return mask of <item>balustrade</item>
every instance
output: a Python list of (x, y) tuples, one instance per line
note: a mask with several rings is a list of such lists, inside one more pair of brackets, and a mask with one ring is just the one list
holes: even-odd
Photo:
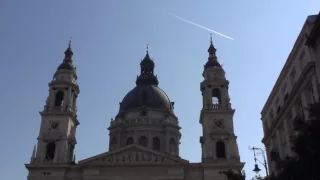
[(222, 105), (220, 104), (208, 104), (207, 107), (209, 109), (215, 109), (222, 108)]
[[(126, 120), (125, 119), (124, 124), (129, 124), (127, 125), (132, 124), (163, 124), (165, 122), (171, 124), (173, 124), (178, 125), (178, 121), (174, 120), (168, 120), (170, 121), (163, 119), (157, 119), (141, 118), (135, 118), (137, 119), (132, 119)], [(111, 120), (111, 125), (119, 124), (123, 122), (122, 121), (118, 119), (119, 120)]]

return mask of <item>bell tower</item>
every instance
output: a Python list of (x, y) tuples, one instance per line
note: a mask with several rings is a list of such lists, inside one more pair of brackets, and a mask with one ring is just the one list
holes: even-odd
[(79, 92), (79, 87), (76, 81), (77, 80), (76, 69), (73, 65), (72, 57), (73, 53), (71, 47), (71, 40), (68, 47), (65, 52), (65, 57), (62, 63), (60, 64), (55, 73), (53, 79), (49, 84), (49, 94), (45, 103), (44, 109), (40, 112), (41, 118), (40, 132), (39, 132), (37, 148), (35, 146), (31, 159), (31, 164), (65, 164), (74, 163), (74, 150), (76, 143), (76, 128), (79, 124), (77, 117), (77, 99)]
[(234, 109), (232, 109), (228, 92), (229, 81), (225, 78), (225, 72), (221, 64), (217, 61), (216, 51), (211, 38), (210, 45), (208, 51), (209, 55), (208, 60), (204, 67), (203, 75), (204, 79), (200, 84), (200, 89), (202, 93), (203, 101), (203, 105), (200, 116), (200, 121), (203, 130), (203, 134), (200, 138), (200, 141), (202, 149), (202, 162), (212, 162), (231, 161), (240, 163), (240, 159), (238, 150), (238, 146), (236, 141), (237, 137), (234, 133), (233, 121)]

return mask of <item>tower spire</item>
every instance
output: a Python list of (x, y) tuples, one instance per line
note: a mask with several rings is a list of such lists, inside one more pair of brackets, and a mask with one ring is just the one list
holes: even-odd
[(141, 60), (140, 66), (141, 70), (140, 74), (137, 78), (136, 83), (138, 85), (158, 85), (158, 81), (156, 76), (154, 74), (154, 69), (155, 65), (154, 62), (149, 55), (149, 44), (147, 44), (146, 50), (146, 54), (142, 61)]
[(146, 44), (146, 53), (148, 56), (149, 52), (149, 44)]
[(211, 33), (210, 36), (210, 45), (208, 49), (209, 55), (210, 56), (215, 56), (216, 49), (215, 48), (213, 44), (212, 35)]
[(73, 52), (71, 47), (72, 43), (71, 38), (72, 38), (71, 36), (68, 44), (68, 47), (65, 52), (65, 56), (64, 61), (71, 62), (72, 64), (72, 60)]
[(209, 55), (208, 60), (205, 66), (205, 69), (209, 67), (222, 67), (220, 63), (218, 62), (216, 54), (216, 49), (213, 44), (212, 35), (211, 33), (210, 35), (210, 44), (208, 50)]
[(76, 70), (74, 66), (73, 65), (73, 61), (72, 59), (73, 53), (71, 45), (72, 45), (71, 36), (70, 38), (67, 49), (66, 49), (64, 53), (65, 55), (63, 62), (60, 64), (57, 70), (70, 70), (76, 72), (75, 70)]

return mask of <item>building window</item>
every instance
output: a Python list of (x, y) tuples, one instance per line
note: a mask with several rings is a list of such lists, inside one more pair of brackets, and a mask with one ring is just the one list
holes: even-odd
[(274, 114), (272, 110), (271, 110), (269, 114), (270, 117), (268, 118), (271, 120), (271, 124), (274, 120)]
[(316, 102), (316, 99), (314, 93), (312, 83), (309, 88), (310, 99), (310, 103), (312, 104)]
[(140, 112), (141, 117), (142, 116), (146, 116), (147, 115), (147, 111), (144, 110)]
[(278, 116), (281, 111), (281, 106), (279, 105), (277, 110), (277, 114)]
[(298, 111), (296, 111), (300, 113), (299, 114), (303, 120), (305, 120), (304, 111), (302, 100), (300, 100), (302, 99), (298, 100), (297, 105)]
[(58, 107), (63, 105), (64, 93), (61, 91), (57, 92), (57, 93), (55, 97), (55, 106)]
[(287, 91), (287, 83), (284, 84), (282, 89), (285, 94)]
[(305, 51), (304, 50), (300, 53), (299, 58), (299, 60), (301, 68), (305, 67), (304, 66), (304, 61)]
[(49, 172), (42, 172), (42, 175), (45, 176), (49, 176), (53, 173)]
[(160, 139), (158, 137), (154, 137), (153, 140), (153, 149), (159, 151), (160, 151)]
[(117, 143), (117, 142), (116, 138), (112, 138), (110, 145), (110, 150), (112, 150), (116, 149)]
[(277, 97), (275, 103), (275, 105), (279, 105), (279, 97)]
[(56, 146), (54, 142), (52, 142), (48, 144), (46, 150), (46, 154), (45, 159), (48, 160), (52, 160), (54, 159)]
[(213, 88), (212, 95), (212, 104), (221, 104), (221, 94), (219, 89), (215, 88), (214, 90)]
[(218, 141), (216, 144), (216, 157), (219, 158), (226, 158), (226, 156), (225, 145), (223, 141)]
[(145, 147), (149, 146), (148, 145), (148, 138), (144, 136), (141, 136), (139, 139), (139, 144)]
[(169, 142), (169, 146), (170, 154), (172, 155), (176, 155), (176, 148), (177, 144), (175, 139), (173, 138), (174, 137), (170, 138)]
[(286, 117), (286, 121), (285, 121), (287, 125), (287, 131), (291, 133), (293, 128), (293, 122), (292, 115), (292, 111), (293, 110), (289, 109), (287, 114)]
[(128, 137), (126, 143), (126, 145), (130, 145), (134, 143), (132, 142), (134, 142), (132, 137)]

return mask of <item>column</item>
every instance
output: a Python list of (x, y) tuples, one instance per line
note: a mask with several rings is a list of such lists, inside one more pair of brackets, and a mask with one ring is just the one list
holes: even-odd
[(68, 96), (67, 109), (68, 111), (72, 111), (72, 97), (73, 95), (70, 86), (68, 89)]
[(117, 132), (117, 142), (116, 147), (119, 148), (121, 147), (121, 132)]
[(214, 161), (215, 160), (217, 159), (216, 152), (216, 144), (217, 140), (213, 139), (211, 140), (212, 144), (211, 149), (213, 150), (209, 151), (209, 156), (213, 157)]
[(167, 131), (165, 133), (165, 142), (164, 140), (165, 148), (165, 152), (166, 152), (170, 153), (169, 144), (169, 135)]
[(153, 144), (151, 143), (153, 143), (151, 133), (152, 132), (148, 131), (148, 148), (152, 148)]
[(37, 162), (43, 162), (44, 158), (45, 158), (46, 148), (46, 143), (41, 140), (38, 141), (36, 156)]
[(206, 151), (205, 152), (206, 146), (205, 148), (205, 143), (201, 143), (202, 153), (202, 158), (205, 159), (207, 158)]
[(55, 96), (57, 92), (57, 91), (52, 89), (50, 92), (51, 92), (50, 95), (50, 101), (51, 99), (50, 106), (51, 108), (55, 107)]

